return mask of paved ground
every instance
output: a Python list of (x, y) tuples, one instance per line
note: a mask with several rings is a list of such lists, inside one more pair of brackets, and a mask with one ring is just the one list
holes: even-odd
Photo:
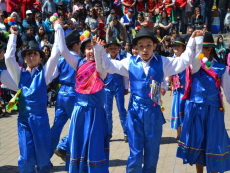
[[(165, 118), (167, 122), (164, 126), (159, 158), (158, 165), (157, 173), (196, 173), (195, 166), (183, 165), (181, 159), (176, 158), (177, 143), (175, 139), (177, 131), (170, 129), (170, 117), (171, 105), (172, 97), (170, 97), (170, 90), (163, 98), (165, 110), (164, 112)], [(18, 173), (17, 165), (17, 161), (19, 154), (18, 140), (17, 133), (17, 115), (13, 113), (10, 117), (4, 118), (0, 118), (0, 139), (1, 143), (0, 148), (0, 173)], [(123, 142), (123, 134), (116, 106), (116, 103), (114, 103), (114, 114), (113, 118), (114, 122), (113, 133), (113, 139), (110, 144), (110, 173), (125, 173), (127, 158), (129, 151), (128, 144)], [(65, 163), (58, 157), (54, 156), (51, 161), (54, 165), (54, 168), (53, 172), (57, 173), (64, 173), (64, 167)], [(226, 114), (226, 127), (229, 134), (230, 131), (230, 106), (225, 103), (227, 109)], [(50, 119), (50, 124), (52, 125), (54, 117), (54, 108), (48, 108), (48, 112)], [(68, 127), (69, 123), (67, 123), (63, 130), (62, 137), (66, 135), (68, 131)], [(127, 108), (129, 96), (126, 96), (126, 108)]]

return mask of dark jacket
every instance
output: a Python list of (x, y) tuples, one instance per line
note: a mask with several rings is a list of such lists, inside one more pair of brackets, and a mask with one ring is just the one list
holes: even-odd
[(217, 0), (217, 7), (222, 10), (227, 10), (229, 8), (230, 10), (230, 0)]
[(203, 29), (201, 27), (203, 26), (201, 26), (203, 23), (203, 17), (201, 14), (197, 19), (194, 15), (193, 17), (192, 15), (191, 24), (194, 28), (194, 30), (201, 29)]
[(35, 37), (33, 35), (29, 37), (27, 33), (24, 33), (21, 38), (22, 40), (22, 42), (27, 41), (32, 41), (32, 40), (36, 41)]

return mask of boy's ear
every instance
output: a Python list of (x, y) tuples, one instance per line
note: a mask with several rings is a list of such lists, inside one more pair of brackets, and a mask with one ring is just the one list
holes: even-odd
[(154, 43), (153, 46), (153, 50), (155, 50), (158, 44), (156, 43)]

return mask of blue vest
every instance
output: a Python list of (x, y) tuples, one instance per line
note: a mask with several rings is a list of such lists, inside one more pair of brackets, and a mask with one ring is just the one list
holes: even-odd
[[(219, 107), (220, 107), (219, 91), (217, 90), (214, 79), (209, 75), (201, 68), (198, 72), (192, 75), (192, 80), (191, 91), (190, 102), (200, 103), (214, 106)], [(219, 77), (220, 79), (226, 70), (226, 68), (224, 64), (215, 62), (213, 66), (212, 67), (216, 74), (217, 73)]]
[(151, 100), (151, 97), (150, 99), (149, 94), (151, 90), (150, 85), (152, 81), (151, 82), (150, 74), (152, 77), (152, 79), (160, 83), (163, 81), (163, 77), (164, 77), (162, 60), (161, 56), (156, 56), (157, 58), (157, 60), (153, 57), (151, 61), (150, 60), (150, 64), (147, 76), (145, 75), (141, 60), (140, 61), (140, 57), (136, 62), (136, 56), (132, 56), (130, 57), (129, 66), (129, 74), (130, 84), (131, 94), (137, 95), (138, 96), (142, 98)]
[[(107, 85), (111, 83), (113, 81), (114, 84), (117, 85), (123, 85), (123, 76), (118, 74), (108, 74), (108, 75), (105, 81), (105, 85)], [(120, 55), (120, 60), (124, 59), (122, 58), (124, 57)]]
[[(179, 92), (184, 93), (185, 92), (185, 88), (186, 78), (185, 79), (186, 74), (186, 70), (183, 71), (179, 73), (178, 73), (180, 85), (182, 88), (178, 88), (178, 89), (173, 91), (174, 93)], [(172, 77), (175, 76), (174, 74)]]
[(4, 70), (6, 70), (4, 68), (0, 67), (0, 77), (2, 72)]
[(129, 31), (133, 28), (135, 28), (135, 23), (136, 21), (134, 17), (132, 17), (131, 24), (127, 17), (125, 14), (122, 18), (124, 19), (124, 23), (129, 23), (132, 25), (126, 26), (126, 30)]
[(37, 114), (40, 116), (43, 114), (47, 114), (46, 105), (47, 107), (47, 87), (45, 79), (43, 67), (38, 67), (38, 69), (34, 74), (32, 77), (29, 71), (21, 70), (21, 73), (20, 80), (18, 88), (22, 88), (22, 91), (19, 98), (19, 115), (22, 114)]

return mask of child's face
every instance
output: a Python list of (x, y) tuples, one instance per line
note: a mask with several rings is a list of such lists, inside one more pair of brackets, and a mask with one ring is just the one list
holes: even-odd
[(175, 44), (174, 46), (173, 44), (173, 50), (176, 56), (179, 57), (183, 52), (185, 48), (184, 49), (183, 45), (179, 44)]
[(94, 53), (93, 46), (92, 46), (90, 41), (86, 43), (85, 50), (84, 52), (86, 56), (86, 59), (89, 61), (94, 61), (95, 60), (94, 57)]
[(41, 59), (40, 54), (38, 51), (30, 50), (32, 51), (27, 51), (25, 55), (24, 60), (28, 67), (29, 66), (31, 68), (37, 67), (41, 62), (42, 58)]
[(223, 42), (223, 38), (221, 36), (219, 39), (220, 44), (221, 43)]
[(119, 53), (120, 48), (118, 48), (120, 47), (115, 44), (112, 44), (108, 46), (109, 52), (111, 56), (111, 57), (115, 57), (114, 60), (116, 57), (117, 53)]
[(126, 52), (129, 52), (130, 51), (130, 47), (129, 43), (126, 43), (125, 48)]
[(39, 34), (41, 34), (41, 36), (44, 32), (44, 31), (43, 27), (40, 27), (39, 30)]
[(155, 49), (157, 45), (153, 43), (152, 39), (148, 38), (143, 38), (139, 40), (138, 41), (137, 43), (138, 51), (140, 55), (143, 59), (144, 60), (146, 61), (150, 59), (152, 55), (152, 54)]
[(137, 56), (139, 54), (138, 49), (137, 45), (136, 47), (135, 45), (132, 49), (132, 54), (133, 56)]
[(33, 29), (32, 28), (27, 30), (27, 34), (30, 36), (31, 35), (33, 35)]
[(46, 47), (45, 46), (43, 50), (45, 54), (45, 56), (47, 56), (49, 55), (49, 49)]
[(4, 48), (2, 51), (1, 49), (0, 55), (0, 59), (3, 59), (4, 58), (5, 50)]

